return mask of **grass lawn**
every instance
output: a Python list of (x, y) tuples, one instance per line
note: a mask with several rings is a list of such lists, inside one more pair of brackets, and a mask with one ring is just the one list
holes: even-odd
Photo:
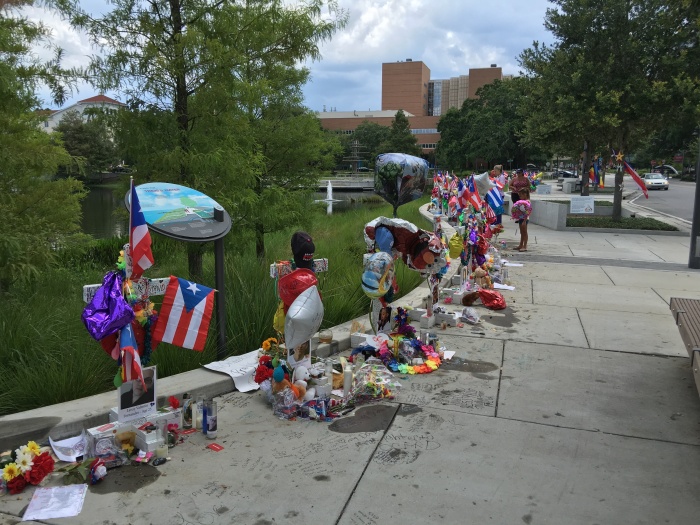
[(571, 227), (602, 228), (609, 228), (639, 230), (675, 231), (679, 231), (676, 227), (652, 218), (636, 217), (624, 217), (619, 221), (615, 221), (610, 217), (590, 216), (592, 217), (567, 217), (566, 226)]

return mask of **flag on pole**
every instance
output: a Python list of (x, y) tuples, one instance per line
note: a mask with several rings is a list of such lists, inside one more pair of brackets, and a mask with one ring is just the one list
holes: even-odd
[(197, 351), (203, 351), (211, 319), (213, 307), (215, 290), (171, 275), (166, 291), (158, 319), (156, 323), (152, 338), (154, 342), (164, 342)]
[(131, 323), (129, 323), (120, 331), (119, 344), (121, 354), (122, 366), (122, 381), (125, 382), (138, 379), (141, 383), (146, 391), (148, 391), (143, 378), (142, 366), (138, 351), (138, 347)]
[(151, 267), (154, 262), (151, 246), (151, 239), (149, 229), (142, 212), (137, 193), (132, 178), (131, 183), (130, 229), (130, 237), (129, 241), (130, 253), (132, 260), (132, 266), (131, 279), (137, 279), (141, 277), (144, 271)]
[(474, 207), (477, 211), (481, 209), (482, 205), (482, 200), (477, 189), (472, 174), (472, 176), (467, 179), (467, 186), (468, 200)]
[(499, 188), (495, 187), (490, 189), (486, 196), (487, 203), (495, 214), (503, 214), (503, 199), (500, 194)]
[(468, 195), (466, 191), (466, 187), (463, 181), (460, 178), (458, 181), (458, 192), (457, 194), (458, 206), (460, 210), (467, 208), (469, 203), (468, 199)]
[(625, 161), (623, 161), (624, 165), (624, 171), (629, 174), (641, 189), (646, 198), (648, 199), (648, 191), (644, 182), (633, 168)]

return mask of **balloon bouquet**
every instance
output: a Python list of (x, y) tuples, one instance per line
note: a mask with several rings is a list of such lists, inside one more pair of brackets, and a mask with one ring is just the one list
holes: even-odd
[[(324, 404), (313, 401), (318, 397), (326, 398), (331, 388), (323, 388), (327, 383), (316, 376), (317, 387), (309, 387), (309, 381), (312, 376), (312, 366), (310, 354), (310, 339), (319, 329), (323, 319), (324, 311), (322, 300), (318, 287), (318, 282), (314, 269), (315, 265), (314, 256), (315, 246), (311, 237), (305, 232), (299, 231), (292, 236), (291, 246), (294, 257), (294, 267), (287, 260), (276, 264), (277, 290), (280, 301), (273, 323), (278, 336), (264, 341), (254, 379), (269, 396), (276, 415), (287, 418), (297, 415), (300, 404), (312, 407)], [(280, 347), (283, 341), (286, 348)]]

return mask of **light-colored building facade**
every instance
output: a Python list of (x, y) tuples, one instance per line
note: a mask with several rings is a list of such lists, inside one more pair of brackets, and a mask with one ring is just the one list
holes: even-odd
[(58, 110), (41, 110), (46, 117), (40, 125), (43, 130), (48, 133), (53, 132), (55, 128), (64, 116), (69, 112), (74, 111), (81, 115), (85, 121), (90, 109), (109, 110), (115, 111), (127, 105), (104, 95), (98, 95), (77, 102), (74, 104)]

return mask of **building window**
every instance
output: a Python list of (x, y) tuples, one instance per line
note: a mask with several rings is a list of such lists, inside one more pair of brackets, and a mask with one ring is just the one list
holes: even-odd
[(437, 134), (438, 130), (435, 128), (419, 128), (417, 129), (411, 129), (411, 133), (414, 134)]
[(423, 149), (435, 149), (436, 147), (436, 143), (428, 143), (426, 144), (420, 144), (420, 147)]
[(47, 128), (49, 127), (49, 123), (48, 121), (44, 121), (44, 127)]

